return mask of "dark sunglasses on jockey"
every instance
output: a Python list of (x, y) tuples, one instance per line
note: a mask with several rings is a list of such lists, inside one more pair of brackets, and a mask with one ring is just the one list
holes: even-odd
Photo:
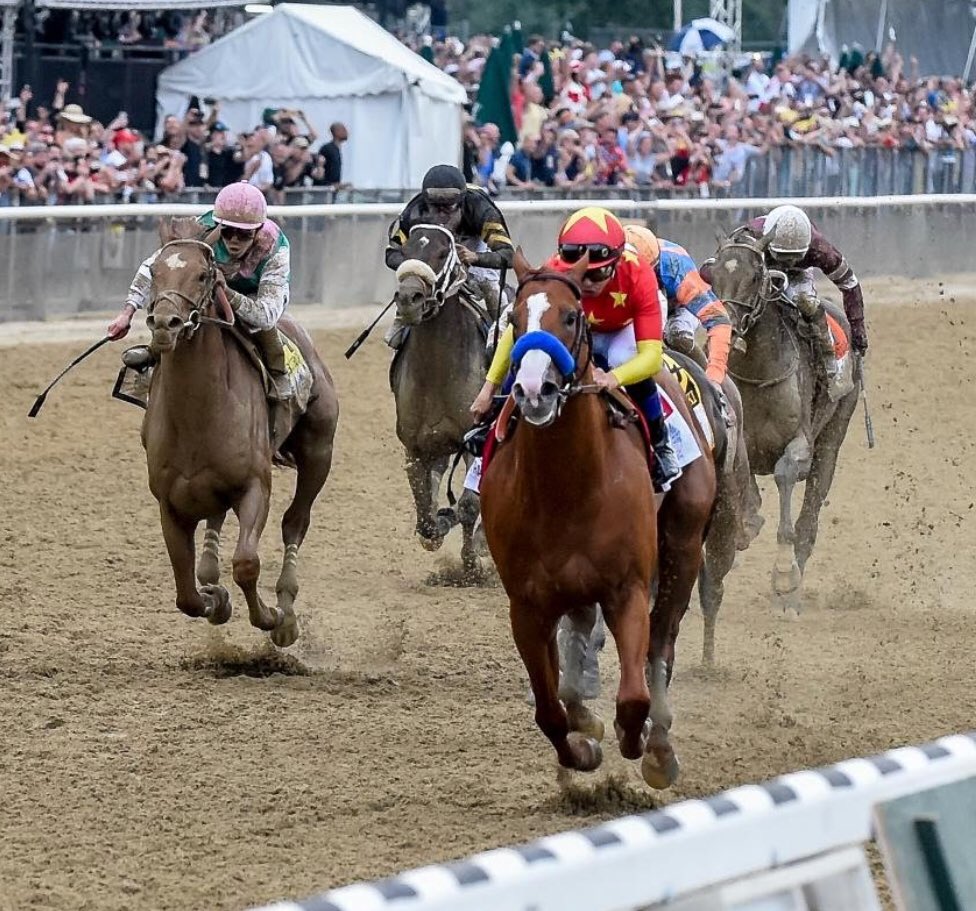
[(456, 188), (430, 188), (425, 191), (425, 196), (429, 204), (439, 209), (451, 210), (457, 208), (460, 204), (462, 196), (462, 191)]
[(561, 244), (558, 249), (559, 256), (566, 263), (573, 264), (582, 259), (585, 254), (589, 253), (591, 261), (602, 262), (610, 259), (614, 260), (613, 266), (623, 252), (622, 248), (612, 248), (606, 245), (598, 244)]
[(592, 284), (598, 284), (607, 281), (613, 277), (616, 271), (617, 265), (617, 260), (603, 266), (588, 270), (583, 274), (582, 281)]
[(249, 229), (232, 227), (224, 225), (220, 225), (220, 232), (222, 237), (229, 240), (236, 240), (234, 239), (247, 240), (251, 239), (256, 235), (257, 228)]

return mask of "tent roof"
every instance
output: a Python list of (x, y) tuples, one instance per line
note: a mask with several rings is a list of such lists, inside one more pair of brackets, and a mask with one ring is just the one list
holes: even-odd
[(427, 96), (463, 104), (467, 95), (459, 83), (417, 55), (370, 18), (351, 6), (320, 6), (285, 3), (166, 69), (159, 77), (160, 88), (227, 99), (266, 98), (280, 104), (299, 98), (333, 98), (401, 92), (407, 83), (418, 86)]

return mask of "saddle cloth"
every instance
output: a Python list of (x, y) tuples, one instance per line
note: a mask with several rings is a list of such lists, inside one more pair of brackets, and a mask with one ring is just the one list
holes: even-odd
[[(691, 373), (665, 352), (663, 356), (663, 364), (677, 381), (685, 396), (686, 401), (710, 449), (714, 451), (715, 445), (714, 433), (705, 409), (701, 390), (697, 381)], [(674, 434), (672, 431), (672, 443)], [(666, 420), (668, 415), (666, 409)]]

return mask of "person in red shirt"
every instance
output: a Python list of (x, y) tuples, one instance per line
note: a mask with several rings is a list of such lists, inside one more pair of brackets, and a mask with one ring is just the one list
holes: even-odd
[[(627, 242), (623, 226), (612, 212), (592, 205), (576, 212), (563, 225), (558, 238), (558, 253), (545, 264), (547, 269), (566, 272), (585, 255), (589, 254), (589, 267), (582, 280), (582, 306), (591, 328), (595, 383), (607, 389), (624, 387), (641, 409), (648, 421), (655, 455), (653, 480), (657, 492), (665, 492), (682, 473), (671, 444), (659, 393), (653, 377), (662, 367), (662, 339), (663, 323), (658, 294), (658, 284), (654, 271)], [(515, 330), (510, 325), (499, 341), (484, 385), (471, 409), (476, 419), (483, 419), (491, 409), (493, 395), (509, 374)]]

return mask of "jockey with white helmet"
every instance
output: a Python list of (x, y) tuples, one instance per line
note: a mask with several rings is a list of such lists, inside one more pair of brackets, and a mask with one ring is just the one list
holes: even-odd
[(828, 390), (833, 399), (849, 392), (851, 381), (845, 380), (835, 355), (834, 344), (827, 321), (824, 307), (818, 296), (811, 269), (817, 268), (826, 275), (842, 293), (843, 306), (851, 328), (851, 346), (858, 355), (863, 355), (868, 347), (862, 291), (857, 277), (841, 252), (828, 241), (812, 224), (807, 214), (795, 205), (782, 205), (771, 210), (768, 215), (750, 221), (743, 230), (764, 241), (768, 265), (784, 271), (788, 279), (786, 294), (814, 331), (829, 381)]
[[(199, 216), (200, 238), (212, 246), (219, 273), (218, 283), (224, 286), (227, 300), (239, 321), (251, 332), (274, 382), (277, 399), (286, 399), (293, 394), (286, 370), (284, 353), (276, 326), (289, 301), (290, 251), (288, 239), (280, 228), (267, 218), (267, 206), (264, 196), (258, 188), (244, 181), (225, 186), (217, 196), (213, 209)], [(124, 305), (118, 316), (109, 324), (108, 333), (114, 340), (126, 336), (135, 311), (145, 306), (150, 296), (152, 281), (150, 268), (160, 254), (158, 250), (142, 263), (131, 285)], [(125, 352), (123, 359), (127, 366), (137, 370), (144, 370), (156, 361), (149, 347), (136, 347)]]

